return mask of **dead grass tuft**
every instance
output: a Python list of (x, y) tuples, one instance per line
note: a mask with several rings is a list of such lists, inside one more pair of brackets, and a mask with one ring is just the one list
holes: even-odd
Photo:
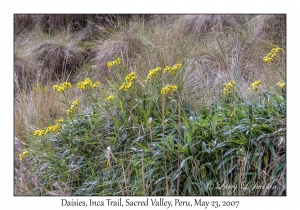
[(67, 78), (79, 68), (82, 64), (84, 60), (84, 52), (81, 48), (77, 47), (75, 42), (70, 42), (66, 44), (63, 43), (47, 42), (40, 44), (36, 51), (36, 56), (38, 61), (41, 62), (44, 74), (48, 77), (54, 79)]
[(185, 25), (185, 29), (184, 27), (185, 32), (191, 32), (199, 36), (199, 35), (211, 33), (216, 32), (226, 32), (228, 29), (233, 30), (239, 30), (240, 27), (241, 29), (242, 24), (246, 22), (250, 17), (250, 15), (228, 15), (224, 14), (220, 15), (212, 14), (207, 14), (203, 15), (187, 15), (184, 17)]
[(79, 14), (75, 15), (71, 14), (44, 14), (39, 17), (39, 24), (42, 30), (46, 33), (51, 34), (55, 34), (63, 29), (68, 29), (71, 31), (78, 31), (82, 29), (86, 26), (87, 22), (90, 17), (90, 15)]
[(248, 26), (251, 30), (251, 34), (255, 37), (257, 38), (264, 39), (273, 40), (273, 44), (278, 45), (282, 47), (286, 45), (286, 15), (282, 14), (278, 15), (269, 14), (271, 15), (258, 15), (253, 18), (249, 21)]
[(20, 33), (25, 33), (31, 30), (35, 25), (37, 21), (37, 19), (36, 15), (20, 14), (15, 14), (14, 17), (14, 34), (17, 35), (22, 34)]

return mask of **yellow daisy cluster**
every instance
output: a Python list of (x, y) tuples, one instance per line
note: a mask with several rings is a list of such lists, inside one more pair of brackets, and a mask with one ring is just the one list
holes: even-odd
[(101, 82), (97, 82), (93, 84), (91, 79), (90, 78), (86, 78), (83, 82), (78, 82), (77, 87), (78, 88), (82, 90), (86, 90), (92, 88), (96, 88), (100, 83)]
[(136, 72), (134, 72), (130, 73), (130, 74), (126, 76), (125, 81), (120, 87), (119, 90), (121, 90), (128, 91), (130, 88), (134, 83), (137, 78), (137, 76)]
[(50, 126), (49, 125), (46, 129), (46, 133), (52, 132), (56, 132), (60, 130), (61, 128), (61, 126), (58, 122), (57, 124)]
[(175, 91), (178, 89), (178, 86), (174, 85), (174, 86), (167, 84), (169, 85), (167, 85), (161, 89), (161, 94), (166, 94), (170, 92), (170, 90)]
[(157, 74), (161, 69), (160, 67), (156, 67), (155, 69), (150, 69), (148, 75), (146, 79), (146, 81), (147, 83), (149, 79)]
[(167, 66), (164, 68), (164, 72), (170, 71), (169, 72), (173, 75), (175, 75), (177, 69), (179, 69), (182, 65), (183, 64), (179, 63), (173, 66), (174, 67)]
[(248, 88), (249, 92), (253, 90), (258, 91), (258, 88), (261, 83), (261, 80), (259, 80), (251, 84), (252, 88), (250, 87)]
[(277, 85), (283, 88), (284, 86), (285, 88), (285, 83), (281, 82), (278, 82)]
[(63, 119), (58, 119), (57, 121), (56, 119), (56, 124), (54, 125), (49, 126), (44, 130), (38, 130), (34, 131), (34, 136), (42, 137), (44, 135), (50, 132), (56, 132), (60, 130), (61, 129), (61, 125), (59, 123), (63, 122)]
[(223, 84), (224, 89), (223, 91), (224, 95), (228, 96), (233, 93), (232, 92), (234, 89), (235, 84), (236, 84), (234, 80), (230, 80), (229, 83), (225, 84), (227, 83)]
[(46, 134), (46, 131), (44, 130), (38, 130), (34, 131), (34, 136), (42, 137), (42, 136)]
[(118, 58), (114, 61), (110, 61), (107, 63), (107, 67), (109, 68), (115, 65), (119, 65), (121, 60), (121, 58)]
[(127, 82), (133, 81), (133, 82), (137, 79), (137, 75), (136, 72), (134, 72), (130, 73), (130, 74), (126, 76), (125, 81), (129, 81)]
[(54, 85), (53, 88), (55, 90), (59, 92), (59, 93), (63, 92), (67, 89), (72, 87), (72, 85), (68, 82), (64, 82), (63, 84), (59, 85)]
[(25, 151), (21, 153), (18, 155), (20, 161), (23, 161), (23, 157), (27, 154), (28, 154), (28, 151)]
[(264, 62), (269, 62), (267, 63), (271, 62), (275, 61), (272, 59), (275, 58), (280, 50), (282, 50), (281, 48), (277, 47), (273, 48), (263, 59)]
[(113, 99), (114, 98), (116, 98), (112, 95), (108, 96), (106, 99), (105, 97), (105, 101), (109, 101)]
[(69, 116), (75, 112), (76, 108), (76, 107), (78, 104), (79, 103), (79, 99), (75, 100), (74, 102), (72, 102), (71, 106), (67, 111), (67, 112)]

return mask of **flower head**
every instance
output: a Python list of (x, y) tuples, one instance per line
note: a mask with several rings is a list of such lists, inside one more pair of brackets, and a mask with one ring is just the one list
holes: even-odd
[(62, 123), (63, 121), (63, 119), (60, 119), (56, 120), (56, 123)]
[(100, 84), (102, 83), (99, 82), (97, 82), (93, 84), (92, 87), (95, 88)]
[(261, 83), (261, 80), (259, 80), (251, 84), (252, 88), (250, 86), (251, 90), (248, 89), (250, 88), (247, 89), (250, 91), (252, 90), (257, 91), (258, 91), (258, 88)]
[(115, 65), (120, 65), (121, 61), (120, 63), (121, 59), (122, 58), (117, 58), (117, 59), (113, 61), (109, 61), (107, 64), (107, 67), (110, 68)]
[(106, 99), (105, 97), (105, 101), (109, 101), (115, 98), (113, 95), (108, 96)]
[(91, 79), (90, 78), (86, 78), (84, 81), (80, 82), (78, 82), (77, 87), (78, 88), (82, 90), (87, 90), (91, 88), (96, 88), (100, 83), (101, 82), (97, 82), (93, 84)]
[(278, 82), (277, 85), (282, 88), (286, 87), (285, 86), (285, 83), (282, 82)]
[(279, 51), (282, 50), (281, 48), (277, 47), (273, 48), (272, 49), (263, 59), (263, 61), (269, 63), (269, 62), (273, 62), (275, 57), (276, 57)]
[(171, 91), (175, 92), (178, 88), (178, 86), (174, 85), (174, 86), (167, 84), (169, 85), (167, 85), (161, 89), (161, 94), (163, 95), (169, 93)]
[(42, 137), (42, 136), (46, 134), (45, 130), (37, 130), (35, 131), (34, 132), (34, 136)]
[(120, 86), (119, 90), (121, 90), (128, 91), (130, 88), (134, 83), (137, 78), (137, 76), (136, 72), (131, 72), (133, 73), (128, 74), (125, 79), (125, 82)]
[(54, 85), (53, 88), (55, 90), (59, 92), (59, 93), (63, 92), (67, 89), (72, 87), (72, 85), (68, 82), (64, 82), (63, 84), (59, 85)]
[(147, 83), (149, 79), (157, 74), (161, 69), (162, 68), (158, 67), (154, 69), (150, 69), (148, 75), (146, 79), (146, 81)]
[(28, 154), (28, 151), (24, 151), (18, 155), (20, 161), (23, 161), (23, 157)]
[(126, 76), (125, 81), (130, 82), (132, 82), (136, 80), (137, 76), (136, 72), (134, 72), (130, 73), (130, 74)]
[(53, 132), (57, 132), (61, 129), (61, 125), (57, 123), (57, 124), (50, 126), (49, 125), (46, 129), (46, 133)]
[(78, 99), (73, 102), (72, 103), (70, 107), (67, 111), (67, 113), (69, 116), (75, 112), (77, 108), (76, 106), (78, 105), (79, 101), (79, 99)]
[(164, 69), (164, 72), (169, 72), (173, 75), (175, 75), (176, 71), (180, 68), (181, 68), (182, 64), (180, 63), (177, 64), (172, 67), (168, 66), (167, 65)]
[(135, 82), (125, 82), (120, 86), (119, 90), (121, 90), (128, 91), (130, 88), (134, 83)]
[(232, 94), (236, 83), (235, 82), (234, 80), (230, 80), (229, 83), (227, 83), (223, 84), (224, 89), (223, 90), (224, 95), (228, 96)]

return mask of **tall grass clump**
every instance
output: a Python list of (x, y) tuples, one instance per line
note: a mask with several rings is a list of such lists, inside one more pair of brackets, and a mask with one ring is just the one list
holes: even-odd
[[(272, 195), (286, 195), (286, 98), (284, 33), (273, 34), (272, 25), (263, 37), (255, 36), (255, 22), (259, 15), (154, 15), (150, 17), (134, 16), (126, 20), (117, 18), (105, 25), (98, 24), (101, 30), (91, 32), (88, 39), (82, 39), (88, 31), (70, 31), (44, 35), (39, 41), (33, 57), (28, 56), (21, 42), (17, 39), (18, 56), (22, 58), (24, 69), (32, 73), (30, 64), (37, 63), (37, 69), (56, 69), (55, 77), (31, 85), (26, 92), (19, 82), (31, 78), (25, 74), (14, 82), (18, 88), (15, 98), (15, 134), (18, 139), (15, 143), (15, 182), (19, 190), (14, 190), (17, 195), (49, 195), (138, 196), (142, 195), (153, 196), (173, 195), (177, 196)], [(95, 27), (96, 22), (86, 24), (83, 28)], [(86, 55), (91, 52), (95, 54), (88, 60)], [(281, 27), (282, 15), (276, 20)], [(58, 45), (54, 40), (66, 40)]]

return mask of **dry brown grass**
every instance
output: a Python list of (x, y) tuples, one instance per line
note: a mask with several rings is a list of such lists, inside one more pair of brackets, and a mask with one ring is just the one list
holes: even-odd
[(78, 47), (76, 42), (63, 43), (49, 42), (41, 43), (35, 52), (36, 57), (39, 62), (41, 62), (43, 69), (45, 75), (49, 75), (49, 78), (55, 79), (64, 78), (68, 78), (70, 75), (75, 73), (77, 69), (81, 66), (84, 60), (84, 51)]
[(37, 15), (21, 14), (15, 14), (14, 17), (14, 34), (17, 35), (31, 31), (34, 27), (38, 20)]
[[(285, 49), (285, 42), (281, 43), (282, 40), (281, 35), (274, 36), (274, 25), (262, 37), (257, 37), (257, 33), (262, 30), (253, 27), (253, 22), (246, 22), (252, 16), (204, 15), (188, 16), (183, 17), (183, 26), (181, 27), (184, 33), (190, 30), (191, 33), (187, 34), (186, 37), (193, 37), (192, 40), (197, 43), (186, 58), (186, 77), (189, 85), (186, 92), (193, 97), (193, 103), (203, 103), (198, 98), (210, 103), (210, 100), (222, 92), (222, 84), (227, 82), (232, 79), (236, 81), (238, 85), (238, 90), (243, 96), (247, 98), (248, 94), (247, 88), (256, 80), (260, 79), (263, 81), (262, 90), (267, 90), (269, 85), (273, 86), (280, 80), (284, 79), (278, 71), (285, 72), (285, 53), (281, 52), (276, 61), (276, 65), (264, 63), (262, 59), (276, 44)], [(261, 20), (261, 22), (255, 24), (267, 25), (271, 18), (267, 14), (267, 17), (255, 17)], [(272, 21), (280, 25), (282, 21), (281, 16), (274, 16), (278, 19)]]
[(78, 31), (82, 29), (86, 26), (87, 22), (90, 17), (90, 15), (79, 14), (75, 15), (71, 14), (47, 14), (43, 15), (39, 15), (39, 25), (41, 29), (45, 32), (50, 34), (54, 34), (61, 31), (63, 29), (67, 29), (67, 28), (71, 31)]
[(230, 15), (224, 14), (202, 14), (200, 15), (188, 15), (184, 16), (185, 25), (184, 26), (184, 30), (187, 32), (191, 32), (195, 34), (197, 34), (197, 36), (202, 36), (203, 34), (212, 33), (220, 33), (226, 32), (229, 30), (234, 30), (239, 31), (242, 27), (243, 24), (251, 18), (251, 15), (247, 15), (231, 14)]
[(17, 56), (15, 56), (14, 61), (14, 91), (25, 90), (29, 91), (30, 90), (33, 83), (33, 81), (35, 81), (37, 77), (37, 67), (29, 61), (21, 57)]
[(19, 160), (18, 155), (24, 151), (25, 144), (17, 138), (15, 136), (14, 141), (14, 174), (15, 180), (14, 185), (14, 195), (18, 196), (19, 195), (32, 195), (33, 189), (38, 189), (41, 187), (41, 183), (37, 176), (32, 172), (28, 166), (29, 164), (27, 160), (25, 159), (22, 161)]
[[(27, 92), (23, 90), (19, 90), (15, 96), (14, 109), (15, 136), (19, 138), (21, 142), (22, 141), (26, 141), (31, 135), (33, 130), (43, 128), (55, 122), (56, 119), (66, 116), (65, 112), (65, 108), (62, 104), (58, 102), (58, 94), (52, 90), (52, 85), (48, 84), (30, 92)], [(30, 134), (28, 137), (28, 133)]]

